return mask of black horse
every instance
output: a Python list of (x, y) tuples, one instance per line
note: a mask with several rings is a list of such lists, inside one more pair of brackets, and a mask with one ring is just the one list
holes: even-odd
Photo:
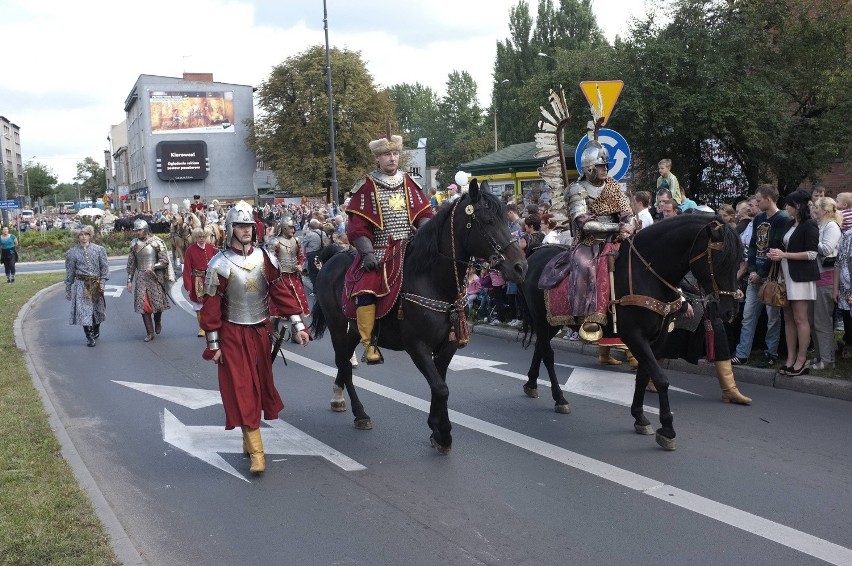
[[(719, 218), (701, 214), (685, 214), (656, 223), (621, 244), (614, 271), (615, 313), (618, 335), (639, 362), (631, 411), (635, 420), (634, 428), (638, 434), (650, 434), (654, 432), (643, 411), (644, 392), (649, 380), (653, 380), (659, 395), (661, 428), (657, 430), (656, 441), (666, 449), (676, 449), (675, 434), (668, 396), (668, 380), (656, 360), (662, 356), (669, 325), (680, 306), (680, 294), (676, 289), (687, 272), (692, 271), (707, 299), (718, 302), (721, 318), (731, 320), (738, 310), (736, 272), (743, 255), (742, 245), (734, 229)], [(536, 397), (540, 363), (544, 363), (549, 376), (556, 412), (569, 413), (570, 407), (558, 382), (554, 366), (554, 353), (550, 342), (561, 327), (549, 325), (546, 317), (544, 291), (538, 288), (538, 280), (547, 263), (566, 248), (558, 246), (543, 246), (529, 257), (529, 271), (522, 290), (528, 308), (529, 324), (536, 340), (532, 360), (524, 390), (529, 397)], [(525, 334), (524, 343), (529, 344)]]
[[(446, 381), (446, 371), (460, 343), (451, 339), (451, 326), (456, 339), (460, 330), (450, 323), (456, 320), (465, 304), (465, 273), (474, 258), (486, 258), (511, 281), (522, 282), (528, 267), (517, 242), (508, 231), (505, 205), (496, 197), (479, 189), (474, 179), (467, 194), (441, 210), (416, 232), (408, 244), (405, 256), (400, 298), (388, 315), (378, 321), (378, 346), (398, 351), (405, 350), (428, 382), (431, 392), (431, 402), (428, 424), (432, 432), (431, 443), (439, 452), (448, 453), (452, 445), (451, 428), (447, 404), (449, 392)], [(321, 337), (327, 328), (330, 332), (338, 371), (331, 406), (334, 411), (346, 411), (343, 388), (348, 392), (357, 429), (371, 429), (372, 421), (365, 411), (353, 386), (351, 358), (360, 338), (355, 323), (344, 317), (341, 300), (345, 274), (353, 259), (350, 254), (337, 254), (324, 263), (318, 274), (315, 291), (316, 297), (311, 328), (315, 337)], [(403, 319), (396, 316), (401, 309)]]

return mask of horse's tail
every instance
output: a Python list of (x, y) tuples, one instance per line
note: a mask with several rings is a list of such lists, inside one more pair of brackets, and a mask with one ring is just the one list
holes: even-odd
[(309, 328), (312, 337), (318, 339), (322, 338), (328, 327), (326, 319), (320, 305), (320, 301), (316, 301), (312, 308), (311, 315), (312, 321)]
[(534, 334), (532, 326), (533, 322), (531, 317), (529, 303), (527, 303), (521, 286), (519, 286), (517, 295), (518, 299), (524, 301), (526, 308), (521, 309), (522, 313), (522, 327), (523, 335), (521, 339), (522, 348), (527, 349), (530, 345)]

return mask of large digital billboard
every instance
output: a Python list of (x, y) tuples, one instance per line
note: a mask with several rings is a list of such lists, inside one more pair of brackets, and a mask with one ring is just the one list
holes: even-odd
[(181, 133), (235, 133), (233, 91), (215, 92), (181, 91), (151, 91), (150, 96), (151, 130), (152, 134)]
[(159, 180), (170, 181), (202, 180), (206, 178), (209, 172), (209, 159), (207, 153), (207, 144), (203, 141), (163, 141), (156, 144), (156, 169)]

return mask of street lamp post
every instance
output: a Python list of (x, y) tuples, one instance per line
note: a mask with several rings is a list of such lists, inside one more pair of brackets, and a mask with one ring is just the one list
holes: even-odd
[(334, 129), (333, 106), (333, 97), (328, 34), (328, 24), (326, 0), (323, 0), (325, 41), (326, 69), (327, 91), (329, 110), (329, 132), (331, 151), (331, 175), (332, 197), (333, 201), (332, 205), (332, 209), (335, 215), (338, 213), (338, 205), (339, 201), (338, 192), (338, 185), (336, 167), (335, 133)]

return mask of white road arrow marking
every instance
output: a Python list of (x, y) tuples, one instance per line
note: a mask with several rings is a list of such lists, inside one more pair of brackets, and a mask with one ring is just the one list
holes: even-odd
[(183, 290), (183, 278), (178, 278), (172, 285), (169, 293), (175, 304), (183, 310), (195, 316), (195, 312), (190, 302), (184, 297)]
[(148, 394), (192, 409), (198, 409), (210, 406), (221, 404), (221, 397), (218, 390), (210, 390), (141, 383), (113, 380), (113, 382)]
[[(226, 430), (219, 426), (186, 426), (170, 412), (164, 408), (162, 424), (163, 440), (175, 447), (221, 470), (245, 481), (249, 481), (226, 461), (220, 453), (242, 453), (242, 434), (238, 429)], [(322, 457), (346, 471), (365, 470), (364, 466), (285, 422), (280, 419), (266, 422), (271, 426), (261, 428), (265, 454), (301, 455)]]
[[(570, 378), (561, 388), (564, 392), (576, 394), (627, 407), (632, 405), (635, 381), (635, 375), (632, 374), (571, 366), (564, 366), (573, 368)], [(472, 369), (477, 369), (513, 378), (524, 382), (528, 380), (527, 376), (492, 366), (499, 365), (504, 365), (504, 362), (495, 362), (456, 354), (451, 362), (449, 369), (456, 371)], [(648, 406), (643, 406), (646, 412), (659, 415), (659, 409)], [(538, 385), (550, 387), (550, 380), (538, 379)]]
[(104, 296), (114, 297), (115, 298), (119, 298), (122, 294), (126, 287), (115, 285), (104, 285)]
[[(581, 368), (567, 364), (556, 363), (553, 365), (570, 368), (574, 368), (575, 373), (571, 374), (571, 381), (570, 385), (574, 384), (575, 377), (581, 379), (585, 377), (586, 372), (593, 371), (588, 368)], [(676, 387), (669, 385), (669, 391), (675, 391), (695, 396), (701, 397), (702, 395), (692, 392), (688, 390)], [(580, 374), (577, 373), (578, 370), (583, 370)], [(606, 373), (613, 373), (611, 372), (603, 372)], [(635, 383), (635, 377), (634, 380)]]

